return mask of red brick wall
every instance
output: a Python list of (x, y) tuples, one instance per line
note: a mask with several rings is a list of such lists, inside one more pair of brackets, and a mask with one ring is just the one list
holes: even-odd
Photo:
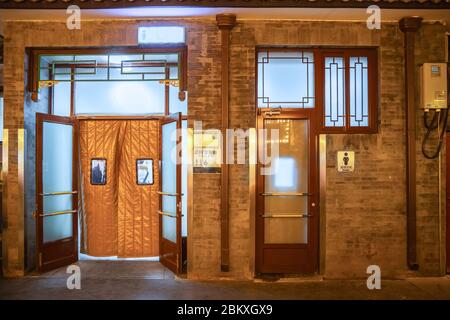
[[(321, 245), (325, 276), (333, 278), (363, 277), (368, 264), (379, 264), (385, 276), (404, 276), (406, 271), (405, 138), (404, 88), (403, 69), (403, 34), (395, 24), (383, 24), (381, 30), (368, 30), (364, 23), (289, 21), (239, 21), (231, 33), (230, 78), (230, 127), (247, 128), (255, 126), (255, 45), (328, 46), (375, 46), (379, 48), (380, 64), (379, 134), (373, 135), (328, 135), (327, 140), (327, 161), (326, 212), (322, 221), (325, 225), (325, 240)], [(220, 273), (220, 174), (195, 174), (193, 178), (193, 203), (192, 224), (189, 228), (189, 276), (193, 278), (229, 277), (234, 278), (252, 278), (254, 252), (249, 208), (248, 165), (235, 165), (230, 167), (230, 273)], [(24, 123), (24, 75), (23, 60), (26, 46), (113, 46), (136, 45), (137, 25), (160, 22), (156, 21), (114, 21), (83, 22), (80, 31), (68, 31), (63, 22), (5, 22), (5, 127), (10, 128), (22, 128)], [(220, 78), (220, 36), (213, 19), (199, 20), (175, 20), (188, 28), (189, 62), (188, 87), (189, 127), (193, 126), (193, 120), (203, 120), (203, 128), (219, 128), (221, 123)], [(424, 161), (418, 151), (418, 237), (419, 263), (424, 274), (436, 274), (439, 270), (439, 252), (437, 238), (437, 161)], [(23, 252), (23, 244), (16, 240), (23, 237), (20, 228), (25, 213), (17, 211), (17, 199), (11, 195), (7, 200), (9, 228), (5, 233), (4, 264), (8, 275), (21, 275), (24, 266), (16, 258), (24, 255), (8, 256), (8, 252)], [(417, 52), (418, 62), (433, 59), (441, 59), (444, 33), (441, 25), (425, 25), (420, 33)], [(336, 150), (353, 149), (356, 155), (356, 171), (351, 174), (339, 174), (335, 166)], [(7, 187), (15, 191), (19, 183), (17, 175), (17, 151), (10, 145), (10, 173), (7, 180)], [(27, 193), (26, 197), (34, 197), (33, 193)]]
[[(254, 126), (255, 68), (255, 45), (326, 46), (377, 46), (379, 51), (379, 133), (371, 135), (327, 135), (327, 160), (326, 209), (324, 220), (326, 233), (325, 242), (321, 244), (325, 263), (324, 276), (332, 278), (365, 277), (367, 265), (374, 264), (380, 265), (384, 277), (401, 277), (408, 274), (406, 263), (405, 130), (403, 57), (403, 34), (396, 24), (383, 24), (382, 30), (368, 30), (363, 23), (306, 22), (287, 21), (281, 22), (241, 21), (233, 30), (231, 39), (231, 82), (230, 117), (232, 126), (246, 128)], [(417, 156), (418, 256), (421, 274), (439, 274), (438, 201), (437, 160), (426, 160), (419, 151)], [(237, 276), (247, 275), (251, 249), (251, 233), (243, 232), (243, 225), (249, 226), (247, 166), (234, 166), (230, 170), (231, 272)], [(427, 61), (443, 61), (444, 49), (444, 27), (438, 24), (432, 25), (424, 24), (417, 45), (417, 64)], [(336, 154), (337, 150), (354, 150), (356, 158), (356, 171), (350, 174), (338, 173), (336, 169)], [(422, 113), (418, 112), (418, 124), (420, 129)], [(422, 130), (417, 143), (419, 150)]]
[[(439, 163), (438, 159), (430, 160), (425, 158), (422, 154), (421, 148), (422, 142), (425, 132), (423, 121), (423, 112), (419, 110), (420, 104), (420, 98), (419, 96), (420, 88), (418, 80), (416, 86), (417, 126), (417, 130), (418, 134), (416, 143), (417, 153), (417, 246), (418, 262), (420, 267), (419, 273), (429, 275), (439, 275), (445, 261), (445, 256), (440, 254), (445, 250), (445, 243), (440, 247), (440, 236), (445, 242), (445, 158), (445, 153), (441, 154), (442, 160), (442, 164), (441, 175), (442, 179), (441, 218), (441, 236), (439, 230), (439, 185), (438, 181)], [(446, 47), (444, 29), (443, 25), (437, 24), (423, 26), (419, 31), (417, 35), (415, 53), (417, 69), (416, 70), (416, 77), (419, 78), (419, 66), (426, 62), (445, 62), (445, 55)], [(437, 143), (436, 134), (434, 134), (430, 143), (431, 150), (435, 150)]]

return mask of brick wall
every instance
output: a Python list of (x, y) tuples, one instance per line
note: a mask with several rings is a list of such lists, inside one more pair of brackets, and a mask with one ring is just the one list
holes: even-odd
[[(396, 25), (384, 25), (381, 31), (368, 29), (361, 23), (301, 22), (288, 21), (284, 22), (242, 22), (232, 33), (231, 119), (243, 125), (254, 126), (255, 64), (255, 45), (328, 46), (378, 46), (380, 53), (380, 133), (376, 135), (328, 135), (327, 140), (327, 169), (326, 204), (325, 237), (326, 241), (320, 245), (325, 247), (325, 277), (358, 277), (363, 276), (368, 265), (379, 264), (386, 275), (392, 275), (405, 269), (405, 228), (404, 119), (402, 90), (403, 86), (402, 70), (403, 66), (403, 35)], [(337, 174), (335, 160), (337, 150), (354, 150), (356, 155), (356, 172), (349, 174)], [(244, 211), (231, 205), (231, 216), (238, 216), (244, 219), (249, 215)], [(237, 172), (231, 179), (240, 179)], [(245, 246), (245, 239), (241, 239), (240, 246)], [(232, 257), (235, 251), (231, 247)]]
[[(422, 153), (422, 142), (425, 132), (423, 120), (423, 112), (419, 110), (420, 104), (419, 92), (420, 92), (419, 82), (416, 82), (416, 88), (417, 124), (417, 139), (416, 143), (417, 153), (417, 245), (418, 262), (420, 267), (420, 274), (433, 275), (439, 275), (444, 266), (445, 258), (441, 253), (445, 250), (445, 246), (440, 246), (440, 236), (445, 242), (445, 158), (445, 153), (441, 154), (442, 160), (442, 164), (441, 175), (442, 179), (441, 218), (441, 225), (442, 229), (440, 235), (439, 228), (439, 179), (438, 175), (439, 171), (439, 159), (430, 160), (425, 158)], [(418, 80), (419, 74), (419, 66), (426, 62), (445, 62), (445, 56), (446, 47), (445, 38), (445, 29), (441, 24), (423, 25), (417, 34), (415, 51), (416, 63), (416, 77)], [(437, 143), (437, 135), (434, 134), (430, 142), (431, 150), (435, 150)]]
[[(372, 135), (327, 135), (326, 205), (325, 222), (325, 242), (320, 244), (325, 247), (325, 276), (331, 278), (365, 277), (367, 265), (376, 264), (380, 266), (385, 277), (401, 277), (408, 274), (406, 264), (405, 127), (404, 96), (403, 35), (396, 24), (383, 24), (382, 30), (368, 30), (364, 23), (302, 22), (291, 21), (278, 22), (257, 22), (242, 21), (233, 29), (231, 41), (231, 87), (230, 116), (232, 126), (248, 128), (254, 126), (255, 68), (255, 45), (326, 46), (376, 46), (379, 51), (379, 133)], [(418, 260), (421, 274), (439, 274), (438, 201), (437, 161), (425, 159), (418, 150), (417, 198), (418, 214), (417, 228), (418, 232)], [(242, 224), (250, 225), (248, 212), (243, 204), (247, 202), (248, 186), (247, 167), (234, 166), (230, 173), (230, 209), (231, 223), (231, 261), (241, 261), (230, 268), (238, 274), (248, 274), (250, 234), (242, 231)], [(432, 25), (424, 24), (417, 45), (417, 64), (427, 61), (443, 61), (444, 49), (444, 27), (438, 24)], [(354, 173), (338, 173), (336, 169), (336, 154), (338, 150), (355, 150), (356, 168)], [(418, 149), (423, 132), (419, 129)], [(418, 124), (420, 129), (422, 114), (418, 114)]]
[[(331, 278), (362, 277), (369, 264), (380, 264), (384, 276), (402, 276), (406, 274), (406, 240), (404, 92), (403, 65), (403, 35), (396, 24), (384, 24), (381, 30), (368, 30), (363, 23), (287, 21), (239, 21), (231, 33), (230, 78), (230, 123), (232, 128), (247, 128), (255, 126), (255, 45), (326, 46), (375, 46), (379, 48), (380, 78), (379, 133), (375, 135), (327, 135), (327, 174), (325, 229), (324, 256), (325, 262), (324, 275)], [(230, 273), (220, 273), (220, 174), (195, 174), (193, 178), (193, 210), (189, 232), (189, 277), (207, 279), (216, 277), (251, 278), (253, 270), (253, 233), (249, 210), (248, 165), (235, 165), (230, 167)], [(63, 22), (5, 22), (5, 128), (24, 128), (24, 71), (23, 62), (26, 46), (136, 46), (136, 26), (160, 22), (154, 21), (113, 21), (82, 22), (82, 30), (68, 31)], [(193, 120), (203, 120), (203, 128), (220, 128), (220, 35), (212, 19), (187, 19), (174, 21), (188, 27), (188, 110), (189, 126), (193, 127)], [(435, 274), (438, 270), (438, 245), (436, 241), (437, 191), (436, 161), (426, 162), (418, 156), (418, 227), (419, 263), (424, 274)], [(8, 194), (5, 199), (8, 205), (8, 226), (4, 234), (6, 244), (4, 269), (9, 276), (23, 274), (23, 227), (24, 213), (17, 210), (17, 192), (19, 183), (17, 173), (17, 148), (10, 142), (9, 173), (7, 178)], [(418, 43), (418, 60), (439, 59), (443, 29), (438, 25), (425, 25), (420, 34), (422, 40)], [(338, 174), (336, 168), (336, 150), (353, 149), (356, 154), (356, 172), (349, 174)]]

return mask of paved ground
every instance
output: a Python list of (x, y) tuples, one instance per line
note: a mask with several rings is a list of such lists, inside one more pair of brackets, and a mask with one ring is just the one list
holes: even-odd
[(224, 300), (231, 299), (401, 299), (450, 299), (450, 277), (436, 278), (418, 278), (403, 280), (382, 280), (382, 290), (367, 290), (365, 280), (326, 280), (314, 279), (299, 280), (293, 279), (274, 282), (254, 281), (195, 281), (176, 278), (171, 272), (156, 262), (135, 261), (131, 262), (115, 261), (79, 261), (82, 275), (81, 290), (68, 290), (66, 286), (67, 275), (64, 268), (39, 276), (29, 276), (18, 279), (0, 279), (0, 299), (157, 299), (199, 299), (203, 300), (210, 299)]

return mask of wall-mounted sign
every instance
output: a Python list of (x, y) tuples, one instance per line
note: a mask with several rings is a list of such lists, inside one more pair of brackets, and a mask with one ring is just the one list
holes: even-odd
[(221, 150), (221, 132), (218, 130), (204, 130), (200, 131), (194, 131), (194, 162), (193, 167), (194, 173), (219, 173), (221, 169), (221, 157), (222, 159)]
[(353, 172), (354, 170), (354, 161), (355, 157), (354, 155), (354, 151), (338, 151), (337, 154), (337, 164), (338, 172)]

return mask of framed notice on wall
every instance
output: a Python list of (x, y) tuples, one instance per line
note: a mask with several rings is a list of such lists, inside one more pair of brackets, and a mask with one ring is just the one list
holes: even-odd
[(221, 151), (221, 132), (218, 130), (199, 130), (194, 132), (194, 160), (193, 167), (194, 173), (220, 173), (221, 169), (221, 160), (222, 156)]

